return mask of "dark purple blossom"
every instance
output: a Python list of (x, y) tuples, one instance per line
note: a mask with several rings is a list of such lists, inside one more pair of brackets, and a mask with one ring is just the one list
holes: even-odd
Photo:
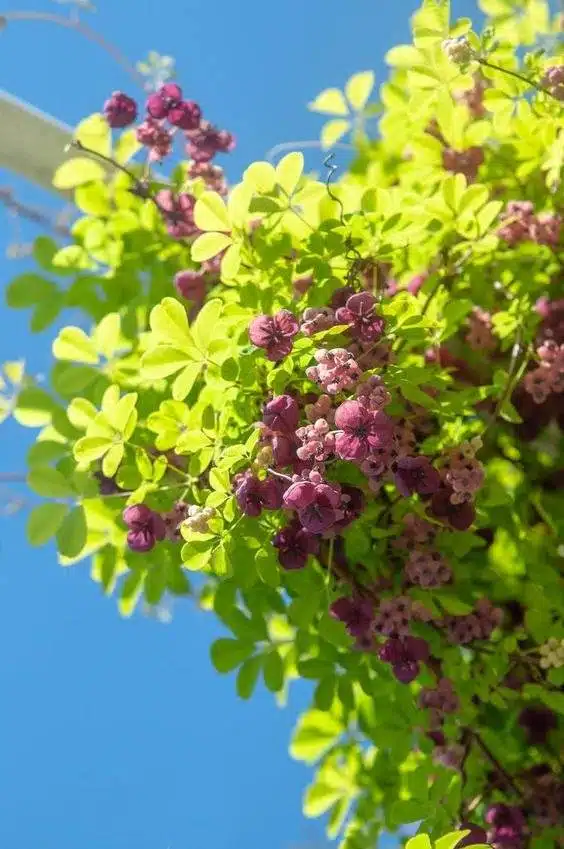
[(180, 296), (185, 299), (194, 302), (199, 302), (203, 300), (205, 293), (206, 279), (206, 275), (199, 271), (188, 269), (179, 272), (175, 275), (174, 282), (175, 289)]
[(444, 522), (449, 524), (453, 529), (462, 531), (466, 530), (473, 524), (475, 517), (475, 511), (473, 505), (468, 500), (461, 503), (454, 503), (451, 501), (452, 489), (445, 487), (441, 487), (432, 495), (430, 510), (432, 515)]
[(293, 434), (298, 426), (299, 418), (299, 407), (297, 402), (291, 395), (282, 395), (274, 398), (265, 405), (263, 413), (263, 423), (273, 431), (286, 434)]
[(401, 638), (389, 638), (379, 651), (379, 656), (382, 661), (390, 663), (394, 675), (400, 683), (408, 684), (416, 678), (420, 670), (420, 663), (429, 659), (429, 647), (425, 640), (409, 636)]
[(103, 114), (108, 124), (111, 128), (120, 129), (130, 125), (137, 119), (137, 104), (131, 97), (119, 91), (114, 91), (110, 98), (105, 101), (103, 108)]
[(355, 337), (366, 342), (372, 342), (378, 340), (382, 335), (385, 323), (383, 318), (375, 313), (376, 299), (369, 293), (364, 292), (351, 295), (347, 300), (344, 307), (339, 307), (336, 311), (336, 318), (339, 323), (348, 324)]
[(158, 91), (150, 96), (147, 101), (146, 106), (147, 113), (153, 118), (160, 120), (168, 117), (169, 111), (178, 107), (182, 99), (182, 90), (176, 83), (167, 83), (160, 87)]
[(122, 517), (129, 530), (127, 536), (127, 542), (130, 549), (136, 552), (148, 552), (155, 546), (156, 542), (164, 539), (166, 534), (166, 525), (162, 517), (144, 504), (128, 506), (124, 511)]
[(339, 406), (335, 414), (335, 423), (338, 430), (335, 443), (337, 455), (342, 459), (360, 461), (364, 460), (373, 448), (380, 448), (389, 445), (392, 439), (392, 425), (390, 420), (384, 413), (371, 411), (357, 401), (352, 400), (345, 402)]
[(364, 510), (365, 500), (363, 492), (358, 488), (344, 483), (341, 487), (341, 507), (343, 514), (342, 518), (333, 524), (333, 530), (339, 532), (358, 518)]
[(168, 233), (175, 239), (180, 239), (190, 237), (196, 234), (199, 231), (194, 222), (194, 215), (195, 197), (186, 193), (180, 193), (176, 195), (169, 189), (163, 189), (157, 193), (156, 200), (165, 221)]
[(293, 345), (293, 337), (299, 332), (299, 325), (294, 315), (287, 310), (283, 309), (273, 316), (261, 315), (254, 319), (249, 326), (249, 336), (252, 343), (258, 347), (265, 349), (268, 359), (276, 362), (281, 360), (291, 352)]
[(485, 830), (479, 826), (471, 822), (462, 821), (458, 826), (457, 831), (467, 831), (471, 832), (456, 844), (456, 849), (466, 849), (466, 847), (478, 845), (483, 845), (487, 843), (487, 834)]
[(369, 600), (357, 596), (353, 597), (341, 597), (331, 604), (329, 611), (332, 616), (345, 624), (347, 632), (353, 637), (358, 639), (365, 637), (370, 634), (374, 617), (373, 606)]
[(269, 477), (262, 481), (248, 472), (235, 479), (235, 497), (241, 511), (247, 516), (259, 516), (263, 508), (271, 510), (279, 509), (282, 505), (283, 486), (281, 481)]
[(342, 518), (344, 512), (340, 509), (342, 496), (340, 491), (336, 486), (322, 482), (318, 483), (304, 480), (291, 484), (284, 494), (283, 500), (286, 507), (297, 511), (301, 525), (311, 534), (320, 534), (326, 531)]
[(407, 497), (415, 493), (422, 495), (430, 495), (438, 490), (441, 482), (440, 476), (427, 457), (421, 456), (406, 456), (398, 459), (392, 467), (396, 486), (402, 496)]
[(283, 568), (289, 570), (301, 569), (305, 566), (309, 555), (317, 553), (319, 546), (319, 540), (302, 528), (299, 522), (295, 520), (279, 531), (274, 537), (272, 541), (273, 546), (278, 549), (278, 559)]
[(527, 742), (531, 745), (541, 745), (545, 743), (549, 734), (552, 730), (556, 729), (558, 724), (556, 716), (551, 709), (543, 705), (532, 705), (524, 708), (519, 715), (518, 722), (523, 729), (527, 737)]

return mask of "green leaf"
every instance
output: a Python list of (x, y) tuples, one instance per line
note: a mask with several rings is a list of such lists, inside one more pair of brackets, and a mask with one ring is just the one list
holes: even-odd
[(232, 244), (232, 237), (222, 232), (205, 232), (196, 238), (191, 247), (191, 257), (196, 262), (203, 262), (217, 255)]
[(60, 553), (66, 557), (73, 558), (79, 555), (86, 543), (87, 539), (87, 527), (85, 515), (82, 505), (78, 505), (71, 510), (65, 517), (57, 532), (57, 545)]
[(110, 128), (107, 121), (101, 113), (94, 113), (80, 122), (76, 128), (74, 134), (75, 139), (90, 150), (105, 156), (110, 156), (111, 152), (111, 140), (112, 136)]
[(50, 502), (38, 506), (32, 509), (27, 522), (26, 533), (28, 541), (32, 546), (41, 546), (48, 542), (57, 532), (63, 521), (68, 511), (68, 505), (54, 502)]
[(53, 178), (53, 186), (58, 189), (64, 190), (71, 189), (88, 182), (105, 179), (105, 170), (99, 163), (85, 157), (75, 157), (65, 162), (58, 167)]
[(278, 185), (280, 185), (287, 195), (291, 196), (295, 190), (304, 168), (304, 158), (302, 152), (291, 152), (282, 158), (276, 167), (276, 178)]
[(271, 163), (262, 161), (252, 163), (245, 171), (243, 175), (244, 182), (249, 183), (253, 188), (259, 192), (266, 193), (270, 192), (274, 187), (276, 180), (276, 173), (275, 169)]
[[(184, 351), (172, 347), (164, 346), (160, 346), (148, 352), (143, 355), (141, 361), (141, 370), (144, 377), (148, 379), (158, 379), (166, 377), (178, 371), (190, 363), (194, 364), (192, 358)], [(200, 370), (201, 364), (195, 364)]]
[(5, 290), (5, 299), (8, 306), (15, 309), (27, 308), (32, 307), (41, 302), (51, 297), (57, 290), (56, 284), (36, 274), (29, 273), (20, 275), (14, 278), (8, 285)]
[(150, 317), (150, 326), (156, 340), (167, 345), (178, 346), (181, 350), (190, 349), (193, 345), (188, 326), (188, 322), (185, 308), (174, 298), (166, 297), (152, 309)]
[(308, 107), (312, 111), (325, 114), (340, 116), (345, 116), (349, 114), (348, 106), (342, 91), (336, 88), (330, 88), (322, 91)]
[(351, 125), (349, 121), (341, 119), (335, 119), (325, 123), (321, 131), (320, 139), (322, 148), (326, 150), (333, 146), (333, 145), (349, 131)]
[(122, 616), (127, 617), (131, 616), (142, 593), (146, 574), (145, 570), (137, 567), (128, 574), (123, 583), (118, 604), (119, 610)]
[(105, 454), (102, 461), (102, 471), (105, 476), (110, 478), (114, 477), (119, 467), (124, 455), (124, 445), (121, 443), (117, 444), (112, 444), (112, 445)]
[(95, 348), (91, 340), (81, 328), (70, 326), (62, 329), (53, 343), (52, 350), (54, 357), (60, 360), (67, 360), (80, 363), (93, 364), (97, 364), (99, 358)]
[(214, 666), (219, 673), (227, 673), (233, 670), (249, 657), (254, 652), (254, 647), (252, 643), (245, 643), (234, 639), (224, 638), (220, 638), (213, 643), (211, 647), (211, 659)]
[(462, 831), (457, 831), (447, 834), (435, 841), (434, 845), (434, 849), (455, 849), (456, 845), (466, 836), (470, 834), (470, 830), (460, 830)]
[(266, 687), (272, 692), (279, 692), (284, 687), (284, 665), (279, 653), (274, 647), (264, 656), (263, 669), (263, 677)]
[(61, 498), (70, 497), (73, 493), (73, 489), (67, 477), (56, 469), (48, 466), (42, 468), (38, 467), (33, 468), (27, 478), (27, 482), (30, 488), (39, 495), (44, 497)]
[(223, 310), (223, 302), (218, 299), (211, 299), (202, 307), (191, 329), (194, 340), (199, 349), (207, 352), (211, 339), (217, 335), (218, 323)]
[(326, 751), (338, 741), (344, 729), (341, 723), (329, 713), (313, 709), (303, 714), (298, 721), (290, 747), (290, 753), (293, 758), (311, 765), (317, 761), (322, 755)]
[(221, 196), (215, 192), (209, 191), (205, 191), (198, 199), (194, 208), (194, 220), (197, 227), (204, 232), (211, 231), (229, 232), (231, 229), (231, 224), (225, 203)]
[(237, 692), (240, 698), (245, 699), (249, 699), (254, 691), (262, 666), (262, 655), (256, 655), (245, 660), (241, 665), (237, 676), (236, 685)]
[(78, 440), (75, 445), (73, 451), (75, 457), (78, 462), (88, 464), (102, 457), (113, 445), (113, 438), (101, 436), (87, 436)]
[(366, 71), (354, 74), (346, 83), (345, 92), (348, 100), (355, 111), (359, 112), (363, 110), (366, 105), (374, 87), (375, 76), (373, 71)]
[(237, 244), (232, 244), (226, 251), (221, 262), (221, 273), (223, 279), (228, 280), (234, 278), (239, 270), (241, 262), (241, 247)]
[(327, 812), (332, 806), (342, 798), (343, 794), (343, 788), (318, 781), (307, 789), (304, 797), (303, 812), (306, 817), (311, 818), (315, 818), (320, 816)]
[(124, 166), (143, 146), (137, 141), (135, 129), (131, 129), (123, 132), (121, 134), (115, 145), (113, 155), (116, 161)]
[(178, 375), (173, 384), (172, 389), (172, 395), (174, 400), (181, 401), (188, 395), (201, 372), (203, 367), (202, 363), (196, 363), (192, 362), (187, 365)]
[(51, 422), (56, 406), (50, 396), (44, 391), (36, 387), (30, 387), (22, 390), (17, 397), (16, 407), (13, 413), (14, 418), (22, 425), (28, 427), (40, 427), (48, 424)]
[(94, 419), (98, 411), (90, 401), (85, 398), (74, 398), (67, 409), (67, 417), (73, 426), (80, 430), (85, 430)]

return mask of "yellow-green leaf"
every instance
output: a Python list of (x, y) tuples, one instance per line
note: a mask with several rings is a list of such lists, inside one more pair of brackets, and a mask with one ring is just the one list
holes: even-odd
[(221, 271), (222, 277), (228, 280), (235, 277), (240, 267), (241, 259), (241, 250), (240, 245), (232, 244), (227, 250), (221, 262)]
[(227, 232), (231, 230), (231, 224), (225, 203), (220, 195), (216, 192), (206, 191), (200, 196), (195, 205), (194, 212), (194, 220), (197, 227), (203, 231), (222, 231)]
[(91, 402), (85, 398), (74, 398), (71, 402), (67, 409), (67, 417), (73, 426), (80, 430), (86, 430), (97, 414), (97, 410)]
[(294, 192), (302, 173), (304, 165), (304, 158), (302, 152), (292, 152), (283, 157), (276, 167), (276, 181), (289, 196)]
[(202, 368), (202, 363), (194, 363), (189, 364), (179, 373), (172, 386), (172, 395), (174, 400), (181, 401), (188, 395), (200, 373)]
[(74, 138), (90, 150), (105, 156), (110, 156), (111, 152), (111, 130), (103, 115), (99, 113), (95, 113), (80, 122), (75, 131)]
[(110, 448), (104, 456), (102, 462), (102, 472), (107, 477), (113, 477), (116, 473), (124, 455), (124, 447), (122, 443), (118, 443), (111, 446)]
[(85, 436), (77, 441), (74, 447), (73, 452), (75, 457), (78, 462), (89, 464), (96, 460), (101, 458), (112, 446), (114, 440), (101, 436)]
[(320, 758), (323, 753), (339, 739), (343, 731), (343, 725), (333, 716), (328, 712), (313, 709), (302, 715), (299, 720), (290, 746), (290, 753), (293, 758), (311, 764)]
[(188, 322), (185, 308), (175, 299), (166, 297), (152, 309), (150, 316), (150, 325), (154, 335), (158, 340), (171, 345), (179, 345), (180, 347), (191, 346), (191, 338), (188, 326)]
[(68, 511), (67, 505), (62, 503), (50, 502), (38, 506), (34, 508), (29, 515), (26, 528), (27, 538), (29, 542), (32, 546), (39, 546), (43, 545), (56, 534), (64, 519)]
[(316, 97), (314, 101), (310, 103), (308, 108), (313, 111), (325, 114), (340, 116), (345, 116), (349, 114), (348, 106), (342, 91), (336, 88), (330, 88), (323, 91)]
[(323, 149), (327, 149), (334, 145), (340, 138), (347, 133), (350, 128), (350, 122), (343, 119), (335, 119), (327, 122), (322, 128), (320, 138)]
[(135, 130), (131, 129), (122, 133), (115, 145), (114, 152), (114, 157), (117, 162), (121, 164), (125, 164), (143, 147), (137, 140)]
[(66, 360), (81, 363), (96, 364), (98, 361), (98, 355), (91, 340), (83, 330), (77, 327), (70, 326), (62, 329), (53, 343), (52, 348), (53, 355), (60, 360)]
[(178, 371), (192, 361), (191, 358), (184, 352), (168, 346), (160, 346), (144, 354), (141, 361), (141, 368), (143, 377), (150, 379), (160, 379), (168, 376)]
[(354, 74), (346, 83), (345, 92), (348, 99), (353, 109), (359, 112), (363, 110), (373, 90), (375, 79), (375, 75), (371, 70)]
[(252, 164), (245, 170), (243, 177), (244, 182), (249, 183), (253, 188), (259, 192), (267, 193), (273, 190), (276, 180), (276, 171), (271, 163), (264, 161), (260, 161)]
[(104, 179), (105, 173), (104, 168), (98, 163), (85, 157), (74, 157), (60, 165), (55, 172), (53, 179), (53, 186), (58, 189), (64, 190), (71, 189), (88, 182)]
[(221, 232), (208, 232), (200, 235), (193, 243), (191, 247), (191, 257), (196, 262), (203, 262), (217, 255), (232, 243), (231, 237)]

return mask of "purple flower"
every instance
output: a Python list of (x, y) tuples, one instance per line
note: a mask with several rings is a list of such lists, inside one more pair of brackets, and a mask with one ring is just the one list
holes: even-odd
[(367, 457), (371, 449), (385, 446), (391, 442), (392, 436), (392, 425), (390, 420), (384, 413), (371, 411), (355, 400), (345, 402), (339, 406), (335, 414), (335, 423), (339, 431), (336, 438), (336, 452), (341, 459), (361, 461)]
[(293, 434), (298, 425), (299, 417), (299, 407), (295, 399), (289, 395), (282, 395), (274, 398), (265, 405), (263, 413), (263, 421), (271, 430), (286, 434)]
[(296, 458), (296, 447), (295, 440), (285, 434), (274, 433), (270, 439), (270, 442), (273, 453), (274, 466), (277, 468), (284, 468), (293, 464)]
[(391, 664), (393, 673), (397, 680), (405, 684), (411, 683), (419, 674), (421, 662), (425, 662), (429, 657), (429, 647), (425, 640), (418, 638), (408, 636), (401, 638), (389, 638), (380, 650), (379, 657), (383, 661)]
[(519, 715), (518, 722), (523, 729), (527, 737), (527, 742), (531, 745), (541, 745), (545, 743), (550, 732), (558, 727), (557, 718), (553, 711), (547, 707), (542, 705), (532, 705), (524, 708)]
[(273, 510), (282, 507), (282, 496), (283, 488), (280, 482), (270, 478), (261, 481), (248, 472), (238, 477), (235, 482), (235, 497), (241, 511), (248, 516), (259, 516), (263, 508)]
[(196, 129), (199, 125), (201, 118), (201, 110), (198, 104), (193, 101), (182, 101), (177, 105), (170, 109), (168, 113), (168, 121), (173, 125), (185, 131)]
[(336, 318), (340, 323), (347, 324), (358, 339), (368, 342), (375, 341), (381, 337), (385, 323), (383, 318), (375, 314), (376, 299), (370, 294), (366, 292), (350, 295), (344, 307), (339, 307), (336, 311)]
[(166, 524), (160, 515), (145, 505), (141, 504), (128, 507), (124, 510), (122, 517), (129, 530), (127, 537), (127, 542), (130, 549), (136, 552), (148, 552), (155, 546), (156, 542), (164, 539), (166, 534)]
[(182, 98), (182, 89), (176, 84), (172, 83), (168, 83), (161, 86), (159, 90), (148, 98), (146, 105), (146, 110), (151, 117), (159, 120), (167, 117), (170, 110), (178, 107)]
[(343, 514), (341, 508), (341, 492), (337, 487), (326, 483), (314, 483), (305, 480), (293, 483), (286, 491), (283, 499), (286, 507), (297, 510), (301, 525), (311, 534), (320, 534), (326, 531), (342, 518)]
[(421, 456), (414, 457), (400, 457), (392, 467), (396, 486), (402, 496), (407, 497), (415, 493), (422, 495), (430, 495), (438, 490), (441, 482), (440, 476), (427, 457)]
[(432, 515), (446, 523), (456, 530), (464, 531), (468, 529), (472, 524), (475, 518), (475, 511), (472, 504), (466, 500), (458, 504), (451, 501), (452, 490), (446, 487), (441, 487), (432, 496), (430, 508)]
[(264, 348), (268, 359), (275, 362), (280, 361), (291, 352), (293, 345), (292, 339), (299, 332), (299, 325), (293, 314), (287, 310), (283, 309), (273, 316), (261, 315), (254, 319), (249, 326), (249, 336), (252, 343), (258, 347)]
[(192, 130), (188, 130), (186, 133), (187, 142), (186, 149), (187, 156), (196, 162), (209, 162), (218, 152), (227, 153), (234, 149), (235, 145), (235, 139), (232, 134), (224, 130), (218, 130), (208, 121), (201, 120), (198, 127)]
[(305, 531), (295, 519), (287, 526), (279, 531), (274, 537), (272, 541), (273, 546), (278, 549), (278, 559), (283, 568), (289, 570), (301, 569), (305, 566), (309, 555), (317, 553), (319, 546), (318, 540)]
[(203, 300), (205, 293), (206, 275), (199, 271), (188, 269), (177, 273), (174, 279), (174, 285), (177, 292), (182, 298), (195, 302), (199, 302)]
[(286, 507), (299, 511), (307, 507), (315, 500), (316, 494), (316, 485), (310, 481), (301, 480), (291, 484), (284, 494), (283, 500)]
[(105, 101), (103, 108), (104, 117), (111, 128), (121, 129), (133, 123), (137, 117), (137, 104), (131, 97), (119, 91), (115, 91), (108, 100)]
[(350, 524), (360, 516), (364, 509), (365, 500), (363, 492), (358, 488), (344, 483), (341, 487), (341, 507), (343, 514), (342, 518), (333, 524), (333, 530), (339, 532)]
[(195, 198), (191, 195), (184, 193), (180, 193), (176, 195), (169, 189), (163, 189), (157, 193), (156, 198), (157, 203), (165, 220), (168, 233), (175, 239), (187, 238), (196, 234), (198, 230), (194, 222), (194, 214)]
[(329, 611), (331, 615), (345, 624), (347, 631), (352, 637), (359, 638), (364, 637), (370, 633), (374, 616), (372, 604), (369, 600), (357, 597), (341, 597), (331, 604)]

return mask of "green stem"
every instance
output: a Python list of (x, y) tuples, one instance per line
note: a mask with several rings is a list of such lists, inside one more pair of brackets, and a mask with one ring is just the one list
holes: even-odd
[(521, 81), (534, 88), (538, 91), (547, 95), (560, 102), (558, 98), (550, 91), (534, 80), (525, 76), (518, 72), (511, 70), (490, 62), (484, 59), (478, 59), (479, 64), (483, 66), (500, 72), (513, 77)]

